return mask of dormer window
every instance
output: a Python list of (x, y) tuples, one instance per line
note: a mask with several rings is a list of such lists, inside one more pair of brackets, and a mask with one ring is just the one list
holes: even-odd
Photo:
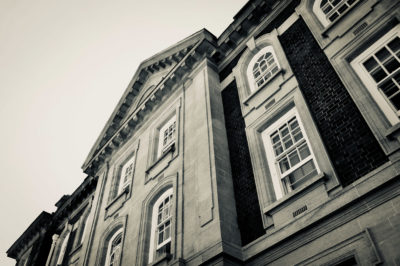
[(280, 68), (278, 63), (272, 46), (267, 46), (259, 51), (253, 58), (250, 63), (247, 73), (248, 75), (250, 86), (251, 91), (254, 91), (264, 86), (267, 82), (273, 78)]

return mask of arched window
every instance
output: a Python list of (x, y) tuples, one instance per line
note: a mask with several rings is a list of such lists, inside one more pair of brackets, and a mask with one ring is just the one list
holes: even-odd
[(122, 228), (115, 232), (108, 243), (107, 252), (107, 256), (105, 262), (105, 266), (116, 266), (120, 265), (120, 260), (122, 245), (122, 238), (123, 230)]
[(276, 59), (276, 56), (272, 47), (273, 46), (267, 46), (261, 50), (254, 56), (249, 65), (247, 73), (249, 79), (251, 92), (263, 86), (278, 72), (280, 68), (279, 64)]
[(313, 10), (316, 14), (324, 26), (328, 26), (331, 23), (335, 21), (343, 14), (347, 11), (359, 1), (360, 0), (318, 0), (314, 2)]
[(170, 254), (171, 250), (171, 232), (172, 224), (173, 190), (174, 189), (170, 188), (161, 195), (153, 205), (152, 216), (152, 221), (150, 241), (149, 258), (149, 263), (165, 254)]

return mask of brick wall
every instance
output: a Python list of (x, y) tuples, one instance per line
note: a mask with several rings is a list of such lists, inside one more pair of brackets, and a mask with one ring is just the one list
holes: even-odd
[(304, 95), (335, 168), (343, 185), (347, 185), (381, 165), (388, 160), (341, 81), (327, 58), (311, 34), (303, 20), (300, 19), (295, 23), (279, 38), (281, 43), (295, 75), (298, 80), (300, 88)]
[(245, 124), (242, 116), (236, 83), (232, 82), (222, 93), (223, 106), (224, 110), (226, 130), (228, 138), (228, 142), (234, 190), (236, 205), (238, 220), (238, 224), (241, 235), (242, 246), (247, 244), (264, 234), (260, 210), (253, 173), (245, 130)]

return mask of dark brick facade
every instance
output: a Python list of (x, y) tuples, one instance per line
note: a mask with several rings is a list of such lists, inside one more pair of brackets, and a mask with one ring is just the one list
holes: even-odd
[(245, 245), (256, 239), (265, 233), (263, 228), (260, 209), (251, 162), (245, 130), (245, 124), (242, 116), (236, 83), (232, 82), (222, 93), (223, 106), (224, 110), (226, 130), (228, 138), (228, 144), (229, 148), (236, 205), (238, 220), (238, 224), (241, 235), (242, 245)]
[(342, 185), (347, 185), (381, 165), (388, 160), (341, 81), (327, 58), (313, 37), (303, 20), (300, 19), (295, 23), (279, 38), (281, 43), (301, 89), (319, 130), (329, 154), (338, 174)]

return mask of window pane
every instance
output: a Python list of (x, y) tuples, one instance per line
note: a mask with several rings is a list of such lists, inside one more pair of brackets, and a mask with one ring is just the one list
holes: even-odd
[(344, 4), (344, 5), (341, 6), (338, 10), (339, 13), (341, 14), (345, 12), (347, 10), (348, 6)]
[(375, 54), (378, 59), (382, 62), (389, 57), (390, 57), (390, 53), (389, 52), (386, 48), (387, 47), (384, 47)]
[(364, 67), (370, 72), (371, 72), (371, 70), (378, 66), (378, 64), (374, 58), (372, 56), (371, 58), (367, 60), (367, 61), (363, 63)]
[(283, 173), (289, 169), (290, 167), (287, 159), (286, 157), (282, 159), (279, 163), (280, 168), (281, 172), (282, 173)]
[(398, 37), (395, 38), (395, 39), (391, 41), (388, 45), (391, 50), (395, 53), (399, 52), (400, 50), (400, 38)]
[(329, 18), (329, 19), (332, 23), (339, 15), (337, 13), (333, 13)]
[(393, 72), (400, 67), (400, 63), (393, 57), (391, 58), (387, 61), (384, 64), (384, 66), (389, 73), (392, 73)]
[(394, 106), (397, 109), (395, 110), (400, 110), (400, 93), (391, 98), (391, 101)]
[(307, 145), (307, 143), (303, 144), (303, 145), (299, 147), (299, 151), (301, 159), (304, 159), (310, 155), (310, 151)]
[(293, 152), (289, 154), (289, 158), (290, 164), (292, 167), (296, 165), (296, 164), (300, 162), (300, 159), (298, 155), (297, 150), (294, 150)]
[(374, 70), (371, 74), (375, 81), (378, 82), (385, 78), (387, 75), (381, 67), (378, 67), (378, 68)]
[(396, 93), (398, 90), (397, 86), (394, 83), (391, 79), (383, 83), (380, 87), (385, 95), (388, 97), (389, 97)]
[(274, 148), (275, 156), (279, 156), (283, 151), (283, 149), (281, 145), (282, 144), (277, 144), (279, 145), (275, 145)]
[(285, 148), (286, 149), (290, 148), (293, 144), (293, 142), (290, 136), (286, 136), (283, 140), (283, 141)]

